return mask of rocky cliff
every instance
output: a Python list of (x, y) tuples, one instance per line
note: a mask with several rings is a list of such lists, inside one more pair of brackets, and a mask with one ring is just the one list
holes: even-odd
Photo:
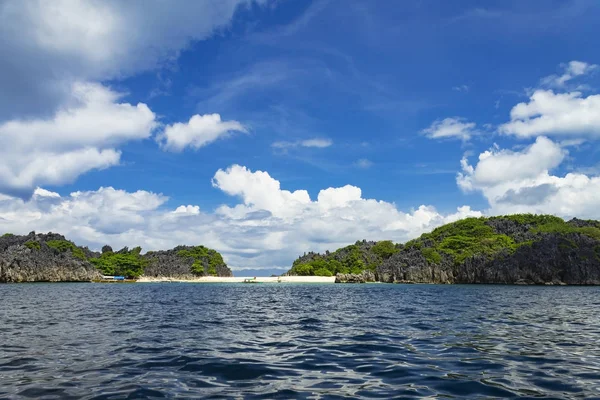
[(148, 260), (148, 264), (144, 270), (144, 275), (154, 277), (168, 277), (180, 279), (194, 278), (200, 276), (210, 276), (229, 277), (233, 276), (232, 272), (227, 266), (219, 253), (214, 250), (201, 246), (179, 246), (173, 249), (164, 251), (156, 251), (145, 253), (144, 258)]
[(120, 275), (135, 278), (141, 275), (180, 278), (203, 276), (233, 276), (231, 271), (227, 266), (218, 252), (203, 246), (181, 246), (165, 251), (149, 252), (142, 255), (140, 246), (130, 249), (126, 247), (115, 252), (110, 246), (104, 246), (101, 253), (91, 251), (85, 247), (79, 247), (61, 235), (53, 233), (39, 234), (33, 232), (23, 236), (8, 234), (0, 235), (0, 283), (11, 282), (45, 282), (90, 281), (101, 278), (102, 274), (111, 275)]
[(0, 237), (0, 282), (29, 282), (44, 281), (48, 282), (71, 281), (89, 281), (99, 278), (101, 274), (86, 258), (94, 254), (87, 249), (75, 246), (72, 242), (67, 241), (64, 236), (52, 233), (44, 234), (37, 234), (33, 232), (27, 235), (21, 236), (7, 234)]
[(323, 255), (310, 253), (310, 258), (305, 256), (296, 261), (290, 272), (326, 273), (336, 274), (338, 282), (359, 282), (369, 281), (372, 273), (377, 281), (386, 282), (421, 283), (487, 283), (510, 284), (539, 284), (560, 285), (565, 284), (600, 285), (600, 222), (575, 219), (567, 222), (554, 216), (524, 214), (489, 218), (469, 218), (443, 226), (403, 245), (379, 246), (370, 242), (369, 248), (357, 249), (359, 260), (363, 251), (370, 251), (377, 246), (387, 250), (378, 254), (378, 262), (364, 268), (368, 273), (348, 272), (348, 264), (340, 263), (327, 253)]

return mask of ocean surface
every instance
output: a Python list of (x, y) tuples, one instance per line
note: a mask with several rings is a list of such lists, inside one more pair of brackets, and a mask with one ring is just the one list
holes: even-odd
[(24, 284), (0, 285), (0, 398), (97, 399), (143, 398), (325, 398), (418, 398), (423, 397), (460, 398), (600, 398), (600, 287), (449, 286), (374, 284), (356, 285), (328, 284), (163, 284)]

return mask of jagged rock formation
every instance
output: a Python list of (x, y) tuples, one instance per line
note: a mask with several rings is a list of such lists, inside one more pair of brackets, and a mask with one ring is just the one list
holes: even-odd
[[(474, 283), (572, 285), (600, 285), (600, 222), (576, 219), (566, 222), (554, 216), (524, 214), (489, 218), (470, 218), (445, 225), (403, 245), (385, 246), (388, 251), (379, 253), (379, 261), (375, 267), (370, 266), (365, 272), (373, 271), (376, 280), (382, 282), (417, 283)], [(309, 253), (309, 258), (305, 256), (296, 261), (290, 273), (297, 271), (322, 272), (324, 267), (336, 275), (336, 282), (356, 282), (369, 281), (355, 271), (349, 275), (344, 271), (337, 271), (341, 263), (332, 262), (329, 252), (324, 255)], [(363, 242), (371, 244), (368, 251), (378, 245), (371, 242)]]
[(156, 251), (145, 253), (144, 258), (148, 260), (148, 264), (145, 268), (143, 275), (153, 277), (167, 277), (181, 279), (191, 279), (200, 276), (210, 276), (229, 277), (233, 276), (232, 272), (224, 262), (220, 254), (212, 249), (208, 249), (202, 246), (179, 246), (173, 249), (164, 251)]
[(285, 275), (311, 275), (332, 276), (338, 274), (351, 274), (360, 275), (364, 270), (372, 271), (386, 259), (400, 250), (401, 245), (395, 245), (390, 241), (384, 241), (376, 242), (363, 240), (356, 243), (339, 249), (333, 252), (326, 251), (324, 255), (312, 252), (307, 253), (295, 260), (291, 269)]
[(336, 275), (335, 283), (364, 283), (375, 282), (377, 281), (375, 273), (372, 271), (366, 270), (361, 273), (357, 274), (348, 273), (350, 274), (339, 273)]
[(100, 273), (86, 258), (95, 255), (86, 248), (78, 247), (66, 240), (64, 236), (52, 233), (44, 234), (31, 233), (25, 236), (20, 236), (7, 234), (0, 237), (0, 283), (32, 282), (89, 281), (102, 277)]
[(404, 249), (383, 262), (376, 270), (378, 280), (384, 282), (450, 283), (544, 284), (553, 285), (567, 284), (582, 285), (600, 285), (600, 224), (596, 221), (571, 220), (567, 222), (548, 216), (510, 216), (485, 219), (467, 219), (437, 229), (406, 245)]
[(200, 246), (180, 246), (171, 250), (152, 252), (141, 255), (141, 247), (130, 249), (126, 247), (116, 252), (108, 245), (102, 247), (102, 253), (90, 251), (87, 247), (79, 247), (61, 235), (53, 233), (41, 234), (31, 233), (24, 236), (8, 234), (0, 235), (0, 283), (11, 282), (47, 282), (90, 281), (99, 279), (104, 275), (122, 275), (135, 278), (143, 274), (153, 276), (180, 278), (204, 276), (233, 276), (231, 271), (224, 262), (221, 256), (217, 251)]

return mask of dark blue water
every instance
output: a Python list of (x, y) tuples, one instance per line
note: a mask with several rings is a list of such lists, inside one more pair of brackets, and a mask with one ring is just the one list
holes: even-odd
[(172, 284), (29, 284), (0, 286), (0, 398), (112, 399), (121, 398), (358, 398), (414, 398), (426, 396), (453, 398), (527, 397), (532, 398), (600, 398), (600, 288), (579, 287), (443, 286), (417, 285)]

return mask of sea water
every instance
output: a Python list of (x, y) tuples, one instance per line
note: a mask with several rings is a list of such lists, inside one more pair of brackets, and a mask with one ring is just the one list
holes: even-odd
[(98, 399), (127, 398), (415, 398), (435, 395), (451, 398), (600, 398), (600, 287), (539, 287), (464, 285), (451, 286), (372, 284), (357, 285), (329, 284), (162, 284), (24, 284), (0, 285), (0, 398)]

